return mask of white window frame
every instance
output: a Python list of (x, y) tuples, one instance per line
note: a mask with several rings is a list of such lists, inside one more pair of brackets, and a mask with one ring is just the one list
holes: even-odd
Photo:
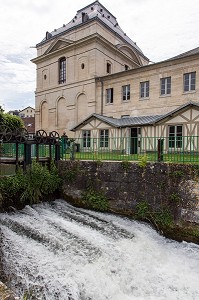
[(166, 95), (170, 95), (171, 93), (171, 77), (164, 77), (166, 78), (161, 78), (160, 81), (160, 95), (162, 96)]
[(109, 146), (109, 129), (101, 129), (99, 133), (100, 135), (100, 148), (108, 148)]
[(186, 92), (195, 91), (196, 85), (196, 72), (191, 72), (189, 73), (185, 73), (183, 76), (183, 82), (184, 92)]
[[(175, 125), (169, 125), (169, 148), (172, 149), (181, 149), (183, 146), (183, 138), (182, 140), (183, 132), (183, 125), (177, 124)], [(173, 126), (174, 130), (174, 132), (170, 132), (170, 130)], [(181, 127), (181, 131), (178, 131), (178, 128)]]
[(91, 130), (84, 130), (82, 131), (83, 143), (83, 147), (86, 148), (90, 148), (91, 146)]
[(130, 100), (130, 84), (122, 86), (122, 99), (123, 101), (127, 101)]
[(149, 98), (149, 88), (150, 84), (149, 81), (143, 81), (145, 82), (140, 82), (140, 98)]
[(106, 89), (106, 104), (112, 104), (113, 102), (113, 88), (110, 88)]

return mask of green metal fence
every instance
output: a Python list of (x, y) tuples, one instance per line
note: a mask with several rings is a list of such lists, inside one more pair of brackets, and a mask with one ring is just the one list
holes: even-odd
[[(0, 155), (1, 157), (14, 158), (16, 157), (16, 143), (2, 143), (0, 146)], [(41, 144), (39, 145), (38, 146), (38, 153), (40, 158), (45, 158), (50, 157), (50, 147), (49, 145)], [(24, 150), (25, 152), (24, 144), (19, 144), (18, 147), (18, 157), (19, 159), (24, 157)], [(31, 147), (31, 156), (33, 159), (36, 158), (37, 155), (36, 144), (32, 144)], [(51, 154), (54, 159), (55, 156), (55, 146), (53, 145), (51, 145)]]
[(104, 138), (81, 138), (73, 140), (69, 139), (66, 144), (62, 139), (61, 144), (61, 159), (65, 160), (69, 159), (90, 160), (117, 160), (121, 161), (123, 160), (136, 161), (140, 160), (144, 156), (146, 156), (147, 161), (162, 161), (169, 162), (192, 163), (199, 163), (199, 136), (155, 137), (143, 137), (125, 138), (127, 137), (119, 138), (109, 138), (105, 136)]
[[(69, 159), (90, 160), (112, 160), (121, 161), (125, 160), (132, 161), (138, 161), (144, 156), (146, 156), (147, 161), (162, 161), (169, 162), (192, 163), (199, 163), (199, 136), (161, 137), (145, 137), (125, 138), (127, 137), (119, 138), (109, 138), (105, 135), (104, 138), (92, 138), (70, 139), (66, 142), (63, 138), (61, 141), (61, 159), (65, 160)], [(0, 156), (14, 158), (16, 157), (16, 143), (2, 143), (0, 150)], [(48, 145), (40, 144), (38, 147), (39, 157), (50, 157), (50, 146)], [(24, 156), (24, 144), (20, 144), (18, 147), (18, 156), (19, 158)], [(36, 143), (31, 146), (31, 154), (32, 158), (36, 158), (37, 155), (36, 150)], [(53, 159), (55, 156), (55, 146), (51, 145), (51, 155)]]

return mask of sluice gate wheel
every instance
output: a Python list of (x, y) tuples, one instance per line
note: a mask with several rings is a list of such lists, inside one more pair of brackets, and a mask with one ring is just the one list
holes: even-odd
[(0, 140), (2, 140), (4, 142), (9, 142), (11, 140), (12, 136), (13, 135), (11, 130), (10, 129), (10, 128), (5, 125), (0, 125)]
[(40, 144), (44, 143), (43, 144), (47, 142), (47, 134), (45, 130), (39, 130), (36, 132), (35, 141), (38, 143), (42, 143)]
[(52, 131), (52, 133), (51, 131), (49, 135), (50, 139), (50, 143), (52, 144), (54, 144), (58, 143), (60, 138), (58, 132), (54, 131)]
[(28, 131), (24, 128), (17, 128), (14, 133), (15, 140), (20, 143), (24, 143), (28, 140), (29, 136), (29, 135)]

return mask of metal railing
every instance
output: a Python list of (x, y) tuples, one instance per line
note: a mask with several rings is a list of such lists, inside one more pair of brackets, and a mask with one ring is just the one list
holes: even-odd
[[(17, 147), (16, 143), (2, 143), (0, 146), (0, 157), (15, 158), (16, 156)], [(38, 146), (38, 153), (39, 157), (44, 158), (46, 158), (50, 156), (50, 145), (40, 144)], [(24, 157), (25, 153), (25, 144), (19, 144), (18, 147), (18, 157), (19, 159)], [(31, 147), (31, 156), (33, 159), (37, 157), (37, 153), (36, 144), (32, 144)], [(51, 145), (51, 154), (54, 159), (55, 153), (55, 146), (53, 145)]]
[[(125, 160), (132, 161), (139, 161), (144, 156), (146, 156), (147, 161), (160, 161), (169, 162), (192, 163), (199, 163), (199, 136), (183, 136), (181, 137), (145, 137), (125, 138), (127, 137), (119, 138), (109, 138), (105, 137), (104, 139), (97, 138), (83, 139), (84, 138), (76, 139), (68, 139), (68, 141), (61, 139), (61, 143), (60, 156), (62, 160), (74, 159), (85, 160), (104, 160), (121, 161)], [(0, 157), (16, 158), (16, 143), (3, 143), (0, 147)], [(39, 157), (43, 157), (46, 158), (50, 156), (55, 157), (55, 147), (53, 144), (50, 149), (49, 145), (42, 144), (38, 145)], [(31, 157), (36, 159), (37, 155), (36, 144), (31, 144)], [(18, 147), (18, 156), (19, 158), (24, 156), (24, 144), (20, 144)]]
[(104, 139), (96, 138), (79, 138), (74, 140), (72, 139), (65, 142), (61, 139), (61, 159), (65, 160), (69, 159), (90, 160), (113, 160), (122, 161), (122, 160), (137, 161), (146, 155), (147, 161), (162, 161), (169, 162), (192, 163), (199, 163), (199, 136), (180, 136), (178, 137), (137, 137), (129, 138), (125, 137), (121, 138), (111, 138), (105, 137)]

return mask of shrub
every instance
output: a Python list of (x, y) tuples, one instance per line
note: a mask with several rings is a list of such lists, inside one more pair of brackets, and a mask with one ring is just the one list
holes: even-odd
[(21, 170), (18, 171), (15, 176), (3, 177), (0, 182), (0, 192), (5, 200), (6, 198), (10, 203), (10, 199), (14, 199), (15, 203), (18, 198), (21, 203), (30, 204), (38, 203), (47, 195), (54, 193), (59, 187), (61, 183), (61, 179), (59, 178), (57, 169), (54, 164), (51, 164), (50, 170), (48, 170), (47, 166), (41, 166), (38, 162), (33, 161), (32, 166), (23, 174)]
[(148, 159), (147, 155), (142, 155), (140, 156), (139, 157), (139, 162), (138, 163), (139, 167), (144, 168), (146, 167)]
[(90, 208), (95, 209), (93, 210), (106, 211), (108, 210), (108, 201), (104, 194), (103, 193), (97, 192), (91, 187), (90, 187), (82, 194), (83, 203)]

